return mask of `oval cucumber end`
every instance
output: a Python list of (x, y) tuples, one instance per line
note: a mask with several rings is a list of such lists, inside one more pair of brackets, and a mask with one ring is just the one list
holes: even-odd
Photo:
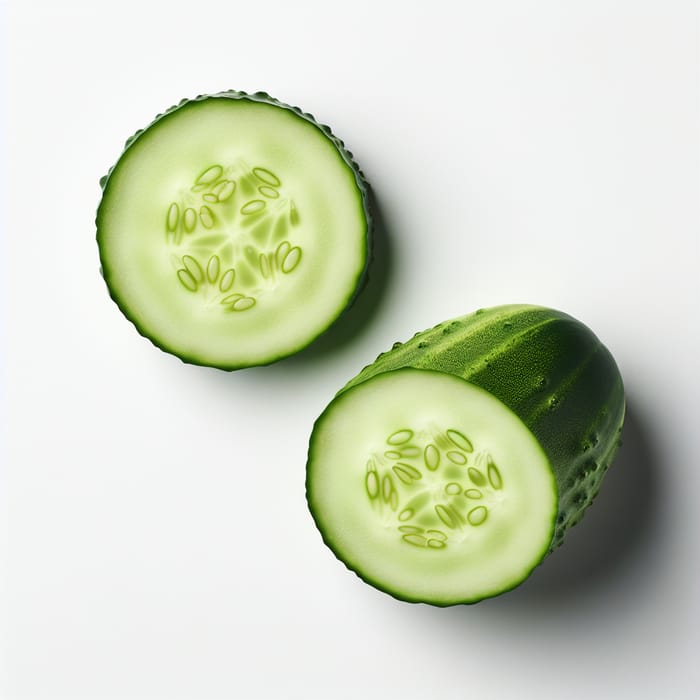
[(548, 553), (554, 533), (558, 499), (557, 486), (548, 457), (526, 425), (503, 403), (484, 390), (464, 380), (442, 372), (409, 368), (385, 372), (336, 396), (316, 423), (311, 437), (307, 470), (307, 500), (313, 517), (326, 544), (344, 564), (371, 585), (401, 600), (442, 606), (476, 602), (512, 589), (526, 579)]

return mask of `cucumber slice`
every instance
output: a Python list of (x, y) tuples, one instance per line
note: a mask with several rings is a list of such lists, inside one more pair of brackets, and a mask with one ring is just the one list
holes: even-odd
[[(514, 305), (483, 309), (419, 333), (405, 343), (397, 343), (348, 383), (316, 423), (311, 437), (307, 470), (307, 494), (310, 508), (324, 539), (338, 557), (372, 584), (401, 599), (442, 605), (475, 601), (507, 590), (520, 583), (545, 555), (561, 544), (567, 531), (579, 521), (595, 497), (620, 444), (625, 408), (623, 381), (613, 357), (588, 327), (563, 312), (536, 306)], [(445, 527), (472, 532), (465, 501), (491, 487), (501, 512), (484, 501), (488, 511), (478, 528), (477, 550), (451, 548), (450, 557), (428, 559), (432, 552), (424, 548), (444, 549), (430, 539), (429, 529), (450, 533), (433, 521), (405, 522), (412, 529), (403, 531), (392, 543), (376, 534), (377, 520), (391, 530), (407, 508), (406, 498), (427, 484), (431, 500), (422, 495), (420, 514), (433, 511)], [(426, 378), (405, 391), (403, 378), (417, 374)], [(444, 378), (448, 378), (459, 390), (443, 394)], [(521, 500), (536, 512), (516, 516)], [(370, 513), (364, 503), (371, 491), (377, 494)], [(460, 496), (454, 483), (464, 487), (465, 479), (473, 482)], [(501, 408), (492, 410), (484, 395)], [(540, 448), (533, 451), (524, 434)], [(549, 481), (542, 479), (541, 470), (549, 472)], [(552, 528), (543, 534), (542, 522)]]
[(326, 330), (352, 302), (365, 276), (368, 259), (370, 220), (366, 182), (343, 144), (313, 118), (260, 92), (253, 95), (233, 91), (182, 101), (128, 141), (121, 158), (102, 181), (103, 193), (97, 216), (97, 237), (104, 278), (112, 297), (141, 334), (160, 347), (187, 362), (229, 369), (270, 363), (301, 350)]
[(429, 602), (438, 605), (472, 602), (509, 590), (524, 580), (548, 552), (554, 532), (558, 501), (556, 482), (548, 459), (535, 437), (518, 417), (491, 394), (452, 375), (426, 370), (404, 369), (384, 373), (337, 396), (315, 425), (308, 466), (308, 499), (312, 513), (328, 547), (367, 582), (404, 600)]

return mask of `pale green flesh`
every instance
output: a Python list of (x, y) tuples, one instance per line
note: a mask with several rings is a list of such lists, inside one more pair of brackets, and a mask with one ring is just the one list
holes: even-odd
[(367, 223), (355, 175), (321, 128), (288, 109), (255, 101), (213, 98), (189, 104), (162, 118), (132, 143), (109, 177), (98, 215), (98, 234), (104, 275), (113, 297), (139, 330), (161, 347), (194, 362), (232, 368), (269, 362), (297, 351), (326, 329), (352, 299), (366, 263)]
[(531, 432), (505, 405), (480, 388), (451, 375), (425, 370), (404, 369), (382, 374), (337, 396), (316, 424), (310, 446), (307, 480), (308, 503), (326, 543), (349, 568), (373, 585), (401, 599), (444, 605), (475, 601), (500, 593), (521, 583), (546, 554), (553, 536), (557, 505), (557, 487), (547, 458)]

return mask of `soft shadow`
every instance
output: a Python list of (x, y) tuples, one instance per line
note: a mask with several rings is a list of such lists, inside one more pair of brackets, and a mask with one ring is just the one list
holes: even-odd
[(312, 362), (321, 356), (345, 346), (368, 330), (370, 321), (383, 302), (393, 277), (393, 260), (391, 239), (379, 204), (374, 191), (370, 188), (369, 197), (370, 212), (372, 219), (372, 243), (371, 258), (364, 284), (350, 307), (337, 319), (333, 325), (309, 346), (295, 355), (281, 362), (284, 365)]
[(605, 477), (599, 494), (581, 522), (569, 532), (562, 546), (544, 561), (523, 585), (503, 597), (503, 602), (509, 605), (555, 604), (579, 598), (583, 594), (623, 587), (626, 577), (639, 575), (632, 564), (647, 555), (659, 522), (659, 516), (663, 495), (659, 476), (661, 468), (659, 450), (654, 443), (653, 433), (634, 407), (628, 403), (621, 447), (608, 473)]

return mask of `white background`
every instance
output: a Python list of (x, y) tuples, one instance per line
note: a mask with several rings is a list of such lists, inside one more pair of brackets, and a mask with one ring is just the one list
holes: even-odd
[[(700, 8), (697, 2), (668, 1), (318, 2), (309, 1), (108, 2), (19, 0), (2, 5), (6, 53), (2, 254), (2, 650), (3, 697), (59, 699), (401, 699), (698, 698), (700, 691), (698, 380), (700, 180)], [(334, 559), (317, 534), (303, 499), (305, 456), (311, 425), (337, 388), (395, 340), (479, 306), (528, 301), (563, 309), (590, 325), (613, 352), (624, 374), (630, 407), (624, 446), (596, 504), (570, 538), (519, 590), (476, 606), (444, 609), (401, 603), (364, 585)], [(142, 339), (111, 302), (99, 275), (94, 223), (99, 178), (119, 156), (124, 139), (178, 99), (229, 88), (264, 91), (313, 113), (346, 141), (373, 186), (380, 219), (373, 279), (344, 324), (301, 355), (273, 366), (229, 374), (182, 364)]]

